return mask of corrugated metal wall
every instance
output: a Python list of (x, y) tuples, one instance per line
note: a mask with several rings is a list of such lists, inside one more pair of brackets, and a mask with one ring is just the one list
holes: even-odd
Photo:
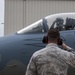
[(4, 29), (4, 33), (5, 35), (8, 34), (15, 32), (17, 31), (15, 30), (18, 30), (24, 27), (23, 25), (25, 25), (23, 23), (24, 19), (23, 18), (24, 14), (24, 10), (23, 5), (24, 4), (22, 0), (5, 0), (5, 19), (4, 24), (5, 22)]
[(45, 16), (56, 13), (64, 12), (68, 12), (75, 11), (75, 1), (51, 1), (47, 0), (49, 1), (45, 1), (39, 0), (40, 1), (36, 0), (38, 1), (26, 1), (26, 12), (25, 10), (26, 14), (26, 25), (28, 25), (40, 19), (41, 18), (43, 18)]
[(43, 0), (45, 1), (41, 0), (5, 0), (5, 10), (6, 8), (5, 13), (5, 32), (4, 30), (5, 34), (6, 35), (12, 33), (20, 29), (25, 27), (38, 20), (42, 18), (51, 14), (65, 12), (75, 12), (75, 1), (68, 1), (60, 0), (62, 1), (56, 0), (51, 1), (53, 0), (48, 1), (50, 0)]

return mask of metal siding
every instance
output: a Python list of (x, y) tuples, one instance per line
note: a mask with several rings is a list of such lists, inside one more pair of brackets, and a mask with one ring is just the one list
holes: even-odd
[(65, 12), (75, 12), (75, 1), (43, 1), (39, 0), (41, 1), (26, 1), (26, 12), (25, 10), (26, 14), (26, 25), (29, 25), (34, 22), (42, 18), (51, 14)]
[(23, 28), (23, 1), (13, 0), (15, 1), (11, 0), (6, 0), (5, 3), (5, 28), (4, 29), (5, 35), (8, 34), (15, 32), (17, 31), (15, 30), (20, 30), (18, 29)]
[(42, 18), (44, 18), (44, 17), (49, 15), (52, 14), (64, 12), (75, 12), (75, 1), (66, 1), (52, 0), (54, 1), (50, 0), (52, 1), (46, 0), (48, 1), (43, 0), (45, 1), (41, 0), (35, 0), (37, 1), (33, 0), (5, 0), (5, 34), (9, 34), (14, 32), (20, 29), (29, 25)]

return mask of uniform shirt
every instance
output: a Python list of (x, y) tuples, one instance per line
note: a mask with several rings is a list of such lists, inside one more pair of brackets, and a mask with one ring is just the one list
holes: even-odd
[[(26, 75), (67, 75), (67, 72), (69, 65), (74, 67), (75, 65), (75, 54), (72, 53), (64, 50), (58, 47), (56, 44), (52, 43), (50, 44), (49, 44), (44, 48), (34, 53), (31, 58), (27, 68)], [(67, 48), (71, 50), (71, 48), (69, 47)]]

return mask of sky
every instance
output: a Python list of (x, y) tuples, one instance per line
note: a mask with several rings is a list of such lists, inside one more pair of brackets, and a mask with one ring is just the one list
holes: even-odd
[(4, 0), (0, 0), (0, 36), (4, 36)]

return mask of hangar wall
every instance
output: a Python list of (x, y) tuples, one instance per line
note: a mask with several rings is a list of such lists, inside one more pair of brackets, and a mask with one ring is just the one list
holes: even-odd
[(44, 18), (44, 17), (49, 15), (52, 14), (64, 12), (75, 12), (75, 1), (71, 0), (73, 1), (67, 0), (5, 0), (5, 17), (4, 24), (5, 22), (4, 31), (4, 35), (8, 35), (17, 31), (18, 30), (19, 30), (29, 25), (42, 18)]

